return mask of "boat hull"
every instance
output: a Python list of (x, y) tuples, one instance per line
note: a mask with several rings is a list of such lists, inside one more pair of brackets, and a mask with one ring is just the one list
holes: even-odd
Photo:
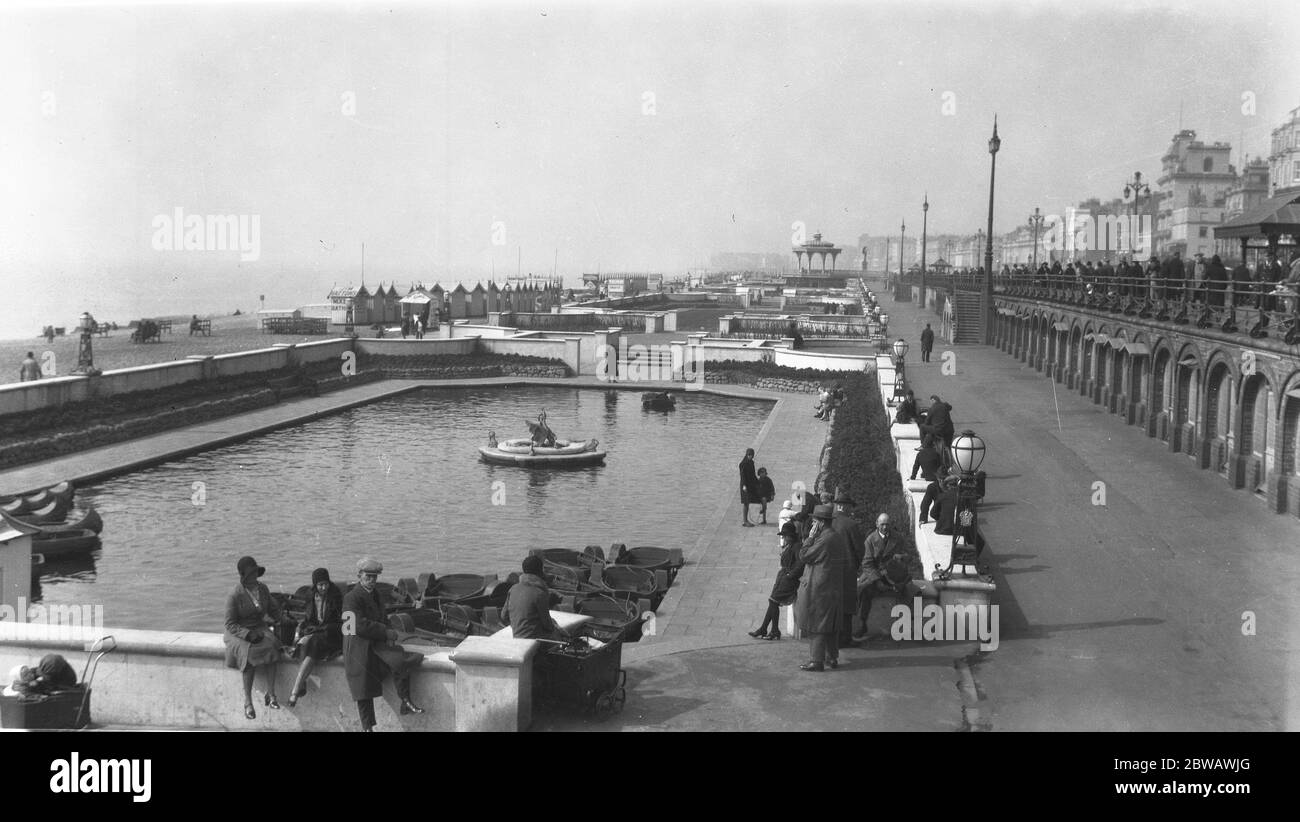
[(48, 535), (41, 534), (33, 535), (31, 542), (32, 554), (40, 554), (48, 559), (55, 559), (72, 555), (87, 554), (102, 547), (99, 536), (88, 529)]
[(535, 455), (524, 453), (511, 453), (480, 445), (479, 450), (482, 460), (490, 464), (505, 465), (514, 465), (526, 467), (581, 467), (603, 464), (607, 453), (602, 450), (581, 452), (572, 454)]

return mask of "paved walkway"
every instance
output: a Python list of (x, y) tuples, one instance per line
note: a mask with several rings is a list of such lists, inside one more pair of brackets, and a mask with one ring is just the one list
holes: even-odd
[[(1262, 498), (1230, 489), (1218, 474), (1198, 469), (1189, 457), (1169, 453), (1163, 444), (993, 347), (936, 343), (932, 363), (919, 364), (919, 332), (934, 316), (886, 297), (892, 334), (914, 341), (907, 372), (919, 398), (936, 392), (952, 404), (957, 431), (973, 427), (987, 442), (988, 495), (980, 519), (991, 546), (1001, 614), (1001, 647), (974, 667), (981, 692), (987, 695), (983, 713), (994, 729), (1293, 730), (1300, 728), (1300, 626), (1297, 615), (1299, 520), (1268, 512)], [(942, 374), (943, 352), (955, 354), (956, 374)]]

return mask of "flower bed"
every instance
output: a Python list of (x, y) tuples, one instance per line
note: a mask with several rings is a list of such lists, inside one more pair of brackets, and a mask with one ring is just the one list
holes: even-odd
[(806, 368), (797, 369), (766, 362), (727, 361), (709, 362), (705, 365), (705, 383), (752, 385), (756, 387), (773, 390), (809, 393), (817, 393), (823, 386), (844, 380), (847, 374), (861, 372), (834, 371)]
[(834, 493), (837, 489), (847, 493), (857, 504), (857, 513), (867, 532), (873, 528), (875, 519), (880, 513), (888, 513), (909, 557), (909, 566), (914, 578), (921, 579), (924, 575), (912, 528), (908, 527), (912, 516), (905, 496), (889, 431), (890, 418), (885, 413), (879, 392), (870, 375), (858, 372), (849, 375), (842, 380), (847, 400), (835, 413), (827, 447), (821, 487)]

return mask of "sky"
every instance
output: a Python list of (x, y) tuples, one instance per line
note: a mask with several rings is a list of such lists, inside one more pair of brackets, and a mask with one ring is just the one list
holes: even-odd
[[(896, 233), (903, 218), (920, 228), (922, 195), (929, 195), (929, 231), (971, 233), (986, 223), (989, 179), (988, 136), (999, 118), (995, 232), (1011, 231), (1037, 206), (1050, 215), (1091, 196), (1116, 197), (1136, 169), (1153, 181), (1179, 123), (1205, 139), (1267, 157), (1270, 132), (1300, 105), (1300, 3), (1263, 2), (753, 3), (668, 1), (619, 3), (189, 3), (44, 5), (0, 8), (0, 91), (6, 107), (0, 142), (0, 338), (34, 337), (45, 324), (72, 326), (82, 311), (120, 322), (152, 314), (227, 313), (323, 302), (332, 285), (362, 282), (366, 284), (503, 280), (506, 274), (556, 271), (574, 285), (583, 271), (656, 271), (677, 277), (722, 251), (784, 252), (800, 228), (854, 250), (859, 233)], [(230, 215), (244, 231), (222, 246), (217, 215)]]

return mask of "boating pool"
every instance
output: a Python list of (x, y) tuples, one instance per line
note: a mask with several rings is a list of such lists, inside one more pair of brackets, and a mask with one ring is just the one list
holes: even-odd
[[(421, 573), (506, 573), (516, 570), (529, 548), (581, 548), (588, 544), (655, 545), (682, 548), (688, 558), (707, 520), (738, 483), (737, 465), (769, 414), (772, 403), (682, 392), (674, 412), (643, 411), (639, 392), (528, 386), (524, 388), (425, 389), (76, 489), (77, 508), (92, 504), (104, 515), (103, 546), (92, 558), (47, 566), (32, 594), (47, 603), (101, 604), (107, 626), (166, 630), (223, 631), (225, 597), (237, 581), (234, 564), (247, 553), (268, 569), (263, 580), (272, 591), (292, 592), (309, 581), (314, 567), (327, 567), (336, 582), (353, 580), (355, 559), (369, 553), (384, 562), (384, 582)], [(551, 470), (486, 465), (476, 450), (493, 430), (500, 439), (528, 435), (526, 422), (542, 411), (559, 439), (597, 438), (608, 456), (603, 467)]]

